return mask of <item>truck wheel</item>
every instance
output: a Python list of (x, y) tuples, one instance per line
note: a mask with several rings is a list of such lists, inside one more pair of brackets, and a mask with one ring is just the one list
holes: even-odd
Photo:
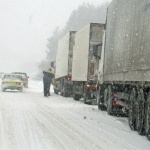
[(136, 130), (136, 125), (135, 120), (136, 122), (135, 114), (136, 110), (135, 112), (135, 106), (136, 108), (135, 104), (137, 96), (137, 92), (135, 88), (133, 88), (131, 92), (129, 100), (130, 102), (129, 107), (128, 120), (129, 126), (131, 129), (132, 130)]
[(54, 93), (57, 94), (58, 94), (58, 92), (55, 88), (54, 90)]
[(138, 103), (137, 110), (136, 119), (136, 123), (137, 127), (136, 127), (139, 134), (142, 135), (144, 134), (144, 117), (145, 119), (144, 115), (145, 117), (144, 112), (144, 106), (145, 102), (144, 93), (142, 88), (141, 87), (138, 91), (138, 95), (137, 99)]
[(65, 85), (64, 83), (62, 90), (62, 96), (64, 97), (68, 97), (69, 94), (68, 93), (66, 89)]
[(63, 96), (63, 92), (61, 90), (60, 95)]
[(150, 91), (148, 94), (148, 97), (146, 105), (146, 120), (145, 123), (146, 121), (145, 125), (145, 129), (147, 138), (150, 142)]
[(112, 89), (110, 85), (108, 87), (108, 96), (107, 107), (107, 111), (108, 115), (112, 115), (113, 111), (112, 113), (112, 97), (113, 99), (112, 93)]
[(104, 93), (104, 100), (103, 104), (105, 108), (107, 108), (108, 96), (108, 88), (109, 87), (105, 88)]
[(147, 138), (150, 142), (150, 128), (149, 131), (147, 133)]
[(84, 103), (87, 104), (87, 92), (85, 92), (84, 97)]
[(79, 100), (80, 98), (81, 97), (77, 94), (73, 94), (73, 99), (75, 100)]
[(84, 103), (87, 104), (92, 104), (92, 102), (88, 102), (89, 96), (89, 92), (86, 91), (84, 95)]
[(97, 100), (98, 109), (103, 110), (104, 110), (104, 107), (101, 101), (100, 95), (100, 91), (101, 90), (97, 89), (96, 102)]
[(65, 92), (63, 93), (63, 97), (69, 97), (69, 94)]
[(100, 98), (100, 92), (97, 88), (96, 102), (97, 100), (98, 109), (100, 109), (101, 111)]

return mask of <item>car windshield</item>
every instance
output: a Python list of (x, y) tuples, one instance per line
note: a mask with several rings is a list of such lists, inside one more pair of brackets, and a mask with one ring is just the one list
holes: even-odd
[(26, 78), (27, 76), (27, 74), (25, 73), (17, 72), (13, 72), (13, 74), (18, 74), (22, 75), (23, 78)]
[(22, 77), (19, 75), (4, 75), (4, 79), (20, 79), (21, 81)]
[(28, 77), (24, 74), (21, 74), (22, 78), (26, 78)]

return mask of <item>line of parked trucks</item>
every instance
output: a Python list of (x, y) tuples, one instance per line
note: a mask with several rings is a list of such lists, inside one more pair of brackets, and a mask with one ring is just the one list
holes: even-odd
[(58, 50), (56, 58), (56, 68), (55, 73), (56, 83), (54, 87), (54, 91), (57, 95), (60, 91), (61, 95), (65, 97), (73, 96), (74, 100), (84, 99), (84, 103), (90, 104), (96, 99), (98, 106), (98, 108), (102, 110), (107, 110), (109, 115), (128, 115), (129, 125), (132, 130), (137, 130), (140, 135), (146, 135), (149, 141), (150, 139), (150, 0), (114, 0), (108, 5), (106, 24), (95, 23), (91, 23), (87, 26), (79, 31), (71, 31), (59, 40), (58, 46)]

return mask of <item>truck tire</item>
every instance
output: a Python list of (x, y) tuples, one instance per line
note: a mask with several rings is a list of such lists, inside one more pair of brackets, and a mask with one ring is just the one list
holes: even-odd
[(108, 87), (108, 96), (107, 107), (107, 111), (108, 115), (112, 115), (113, 111), (112, 110), (112, 101), (113, 95), (112, 97), (113, 93), (112, 95), (112, 89), (110, 85)]
[(61, 96), (64, 96), (64, 87), (62, 86), (60, 93)]
[(87, 92), (85, 92), (84, 97), (84, 104), (87, 104)]
[(129, 126), (131, 129), (132, 130), (136, 130), (136, 119), (135, 115), (136, 111), (136, 107), (135, 104), (137, 96), (137, 92), (135, 88), (133, 88), (130, 94), (129, 102), (130, 101), (129, 107), (128, 120)]
[(100, 109), (101, 111), (102, 108), (100, 104), (101, 103), (100, 100), (100, 92), (98, 88), (97, 90), (96, 99), (98, 107), (98, 109)]
[(60, 95), (63, 96), (64, 90), (64, 83), (63, 78), (61, 78), (60, 83)]
[(57, 94), (58, 94), (58, 92), (55, 88), (54, 90), (54, 93)]
[(104, 105), (102, 103), (101, 98), (100, 91), (101, 90), (97, 89), (96, 102), (97, 100), (98, 109), (103, 110), (104, 110)]
[(73, 94), (73, 99), (79, 101), (79, 100), (81, 96), (80, 96), (77, 94)]
[(92, 104), (92, 102), (88, 102), (89, 96), (89, 92), (87, 91), (85, 91), (84, 98), (84, 103), (87, 104)]
[(144, 135), (145, 131), (144, 133), (144, 121), (145, 115), (144, 108), (145, 110), (144, 106), (145, 102), (144, 93), (142, 88), (141, 87), (138, 91), (138, 95), (137, 99), (138, 105), (137, 103), (138, 106), (137, 107), (136, 122), (137, 127), (136, 127), (138, 132), (140, 135)]
[(60, 95), (63, 96), (63, 92), (60, 92)]
[(66, 88), (66, 84), (64, 82), (62, 90), (62, 96), (65, 97), (69, 97), (69, 94)]
[(146, 118), (145, 123), (146, 121), (145, 125), (145, 129), (147, 138), (150, 142), (150, 93), (149, 91), (147, 100), (146, 105)]
[(108, 87), (106, 87), (104, 91), (104, 100), (103, 104), (106, 110), (107, 107), (108, 97)]
[(69, 97), (69, 94), (67, 92), (63, 92), (63, 97)]
[(150, 129), (149, 129), (146, 135), (148, 140), (150, 141)]

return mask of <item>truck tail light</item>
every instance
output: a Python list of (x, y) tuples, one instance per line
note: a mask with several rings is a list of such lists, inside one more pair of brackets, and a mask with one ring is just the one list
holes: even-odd
[(95, 83), (94, 88), (98, 88), (98, 84), (96, 84)]
[(67, 77), (67, 80), (70, 81), (71, 79), (71, 77)]
[(92, 85), (88, 84), (87, 83), (86, 88), (90, 88), (91, 86)]
[(114, 94), (114, 98), (117, 98), (119, 96), (116, 94)]
[(116, 105), (116, 101), (112, 101), (112, 106)]

